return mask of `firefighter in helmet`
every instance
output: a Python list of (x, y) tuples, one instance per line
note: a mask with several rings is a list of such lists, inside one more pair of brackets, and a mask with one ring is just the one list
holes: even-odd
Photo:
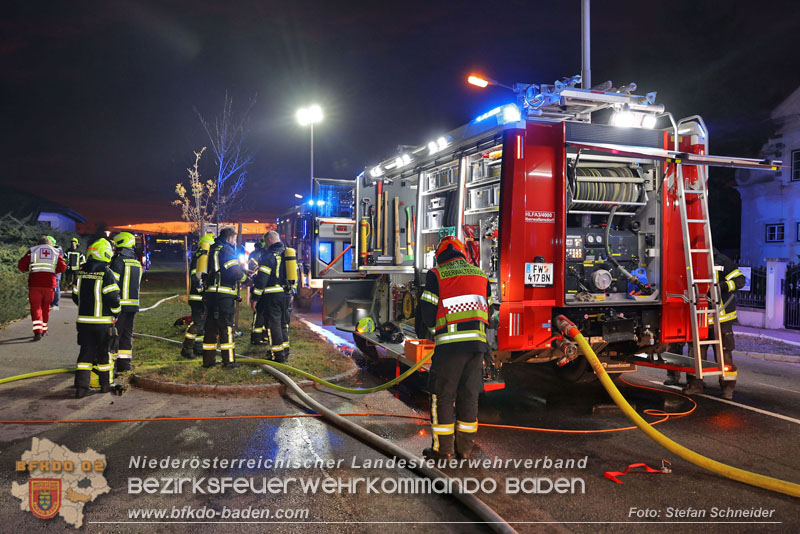
[(109, 358), (109, 348), (110, 330), (121, 310), (120, 299), (120, 288), (114, 275), (108, 265), (112, 258), (112, 247), (106, 239), (99, 239), (90, 246), (87, 253), (88, 258), (77, 275), (77, 279), (71, 297), (78, 307), (78, 315), (76, 325), (80, 347), (75, 378), (75, 398), (81, 398), (90, 394), (90, 379), (93, 370), (98, 374), (101, 392), (111, 392), (111, 381), (114, 365)]
[(68, 289), (74, 285), (77, 273), (82, 265), (85, 261), (85, 257), (81, 252), (79, 248), (80, 244), (78, 238), (72, 238), (70, 246), (64, 253), (65, 260), (67, 265), (67, 269), (64, 276), (64, 287)]
[(110, 263), (110, 268), (119, 286), (121, 295), (121, 311), (116, 322), (119, 338), (119, 346), (118, 353), (111, 355), (115, 362), (115, 371), (119, 373), (131, 370), (132, 350), (132, 338), (135, 316), (139, 309), (139, 297), (140, 283), (143, 270), (134, 250), (135, 244), (135, 236), (128, 232), (121, 232), (113, 236), (112, 240), (116, 249)]
[(191, 311), (191, 321), (186, 331), (181, 351), (181, 355), (186, 358), (191, 358), (195, 356), (202, 356), (203, 352), (202, 342), (205, 319), (205, 307), (203, 303), (203, 277), (207, 268), (207, 262), (205, 269), (200, 269), (204, 272), (198, 272), (198, 263), (201, 258), (207, 257), (214, 240), (213, 234), (205, 234), (199, 240), (190, 264), (190, 290), (188, 298)]
[[(263, 273), (262, 278), (267, 276), (268, 268), (264, 265), (267, 253), (265, 246), (265, 239), (263, 236), (255, 245), (255, 247), (248, 260), (248, 273), (253, 279), (253, 291), (250, 303), (253, 314), (253, 320), (251, 330), (250, 345), (261, 345), (265, 344), (266, 320), (264, 313), (265, 300), (261, 306), (254, 306), (260, 299), (254, 297), (255, 291), (255, 279), (259, 276), (259, 272)], [(263, 287), (259, 290), (259, 298), (263, 293)]]
[(203, 346), (203, 367), (208, 368), (216, 365), (216, 350), (218, 344), (222, 357), (222, 361), (224, 369), (232, 369), (236, 367), (235, 356), (234, 324), (235, 306), (239, 298), (239, 284), (246, 280), (246, 274), (235, 251), (236, 231), (231, 227), (225, 227), (220, 232), (209, 252), (208, 274), (203, 294), (205, 306), (205, 316)]
[(258, 272), (253, 283), (253, 293), (251, 299), (251, 307), (255, 314), (262, 314), (266, 323), (266, 330), (268, 334), (271, 357), (275, 362), (287, 362), (289, 355), (289, 337), (290, 305), (293, 288), (287, 277), (287, 264), (290, 257), (294, 266), (294, 256), (287, 255), (287, 250), (276, 231), (269, 231), (263, 236), (265, 249), (262, 253)]
[(450, 459), (455, 453), (460, 458), (467, 458), (471, 455), (478, 426), (478, 396), (482, 388), (482, 367), (484, 356), (489, 350), (486, 333), (489, 323), (489, 310), (492, 305), (491, 290), (487, 276), (477, 267), (469, 264), (466, 259), (466, 250), (462, 242), (455, 237), (449, 236), (442, 239), (436, 249), (436, 266), (428, 271), (420, 305), (421, 316), (416, 317), (430, 331), (434, 332), (435, 348), (429, 375), (429, 390), (431, 394), (431, 419), (432, 447), (423, 450), (424, 457), (438, 459)]
[[(714, 275), (720, 297), (719, 308), (719, 315), (722, 346), (722, 356), (718, 352), (718, 345), (713, 346), (716, 361), (731, 368), (721, 376), (719, 380), (722, 398), (729, 400), (733, 398), (737, 375), (737, 370), (732, 358), (732, 353), (735, 347), (734, 340), (733, 323), (737, 317), (735, 291), (744, 287), (746, 280), (743, 274), (732, 260), (714, 247), (713, 251), (715, 263)], [(699, 394), (703, 392), (704, 382), (693, 375), (687, 375), (687, 385), (682, 391), (686, 394)], [(709, 314), (709, 334), (713, 340), (716, 330), (713, 325), (715, 318)], [(708, 345), (701, 345), (701, 359), (706, 359)]]

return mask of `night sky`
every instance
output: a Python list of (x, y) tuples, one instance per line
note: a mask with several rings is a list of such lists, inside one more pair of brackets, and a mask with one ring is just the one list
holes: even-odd
[[(294, 193), (306, 194), (309, 158), (308, 131), (294, 122), (296, 108), (317, 102), (325, 109), (325, 122), (315, 128), (316, 176), (351, 179), (367, 164), (394, 154), (398, 144), (419, 145), (514, 97), (498, 88), (481, 91), (464, 85), (464, 77), (475, 70), (502, 81), (546, 83), (580, 72), (580, 1), (343, 2), (178, 0), (159, 2), (105, 0), (3, 2), (0, 66), (3, 76), (2, 180), (73, 207), (94, 223), (120, 224), (178, 219), (179, 211), (170, 205), (176, 182), (184, 179), (194, 151), (207, 143), (193, 108), (210, 118), (220, 111), (226, 90), (241, 110), (253, 97), (251, 141), (256, 151), (241, 215), (242, 220), (279, 214), (294, 202)], [(658, 100), (678, 117), (701, 113), (711, 128), (711, 153), (754, 155), (770, 131), (768, 112), (800, 85), (800, 25), (795, 1), (609, 1), (594, 0), (592, 8), (592, 82), (612, 79), (617, 86), (635, 80), (641, 93), (658, 90)], [(209, 164), (203, 168), (205, 178), (214, 175)]]

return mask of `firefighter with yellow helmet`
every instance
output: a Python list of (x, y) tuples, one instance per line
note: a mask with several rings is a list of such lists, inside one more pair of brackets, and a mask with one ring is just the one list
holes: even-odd
[(441, 240), (436, 250), (436, 266), (428, 271), (424, 290), (420, 298), (420, 313), (416, 319), (434, 334), (435, 348), (429, 375), (429, 390), (431, 394), (431, 418), (432, 446), (423, 451), (424, 457), (436, 459), (450, 459), (455, 453), (460, 458), (468, 458), (472, 453), (478, 425), (478, 396), (482, 388), (482, 367), (484, 356), (489, 350), (486, 334), (492, 302), (490, 285), (487, 277), (479, 268), (467, 263), (464, 244), (454, 236), (447, 236)]
[(214, 235), (205, 233), (199, 240), (190, 264), (190, 288), (188, 300), (191, 311), (191, 321), (186, 331), (181, 350), (181, 355), (186, 358), (201, 357), (203, 353), (203, 347), (202, 343), (205, 319), (205, 306), (203, 302), (203, 285), (208, 266), (208, 257), (209, 251), (214, 242)]
[(115, 247), (115, 252), (110, 263), (110, 268), (119, 286), (121, 298), (121, 311), (116, 322), (119, 338), (119, 344), (118, 353), (111, 355), (115, 362), (115, 371), (119, 373), (131, 370), (133, 334), (135, 315), (139, 309), (139, 297), (140, 283), (143, 270), (134, 250), (135, 246), (135, 236), (128, 232), (120, 232), (113, 236), (112, 240)]
[(82, 398), (92, 393), (90, 386), (91, 374), (94, 370), (99, 376), (100, 392), (111, 392), (111, 379), (114, 365), (109, 358), (109, 344), (110, 332), (121, 309), (120, 300), (120, 288), (114, 275), (109, 266), (113, 254), (111, 244), (105, 239), (98, 239), (87, 250), (87, 260), (78, 272), (71, 297), (78, 307), (78, 315), (76, 323), (80, 348), (75, 379), (75, 398)]

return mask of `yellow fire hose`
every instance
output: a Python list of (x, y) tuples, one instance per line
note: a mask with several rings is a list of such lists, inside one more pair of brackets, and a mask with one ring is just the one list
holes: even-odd
[(647, 423), (630, 405), (625, 399), (606, 372), (590, 345), (574, 324), (563, 315), (558, 317), (557, 322), (558, 329), (575, 340), (581, 349), (602, 384), (613, 400), (630, 420), (649, 437), (668, 450), (689, 462), (720, 475), (740, 482), (796, 497), (800, 497), (800, 484), (793, 483), (747, 471), (719, 462), (701, 455), (673, 441)]
[(12, 382), (19, 380), (36, 377), (62, 373), (75, 372), (76, 368), (62, 368), (33, 372), (9, 377), (0, 379), (0, 384)]
[[(608, 375), (591, 347), (575, 325), (564, 316), (559, 316), (557, 320), (558, 329), (575, 340), (592, 367), (599, 380), (614, 401), (631, 421), (649, 437), (668, 450), (691, 463), (720, 475), (740, 482), (796, 497), (800, 497), (800, 485), (736, 468), (701, 455), (673, 441), (647, 423), (628, 403)], [(242, 358), (240, 362), (257, 365), (268, 365), (275, 368), (296, 373), (304, 377), (341, 392), (356, 394), (367, 394), (387, 389), (404, 380), (424, 365), (432, 356), (432, 351), (401, 375), (383, 384), (369, 388), (350, 388), (337, 385), (286, 364), (255, 358)], [(0, 379), (0, 384), (41, 376), (61, 373), (74, 372), (76, 368), (62, 368), (29, 373)], [(167, 341), (179, 343), (174, 340), (160, 338)], [(188, 364), (194, 360), (184, 360)]]
[[(337, 385), (309, 373), (286, 364), (280, 363), (274, 361), (241, 356), (239, 362), (254, 365), (268, 365), (284, 371), (292, 372), (337, 391), (352, 394), (369, 394), (387, 389), (403, 381), (422, 367), (434, 355), (432, 351), (413, 366), (397, 377), (383, 384), (368, 388), (351, 388)], [(23, 374), (0, 379), (0, 384), (41, 376), (62, 373), (75, 372), (77, 368), (60, 368)], [(158, 362), (161, 363), (192, 363), (196, 360), (180, 360), (173, 362)]]

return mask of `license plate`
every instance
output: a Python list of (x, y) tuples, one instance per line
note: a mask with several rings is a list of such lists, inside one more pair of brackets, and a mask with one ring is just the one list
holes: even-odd
[(553, 263), (525, 263), (525, 285), (540, 286), (553, 286)]

